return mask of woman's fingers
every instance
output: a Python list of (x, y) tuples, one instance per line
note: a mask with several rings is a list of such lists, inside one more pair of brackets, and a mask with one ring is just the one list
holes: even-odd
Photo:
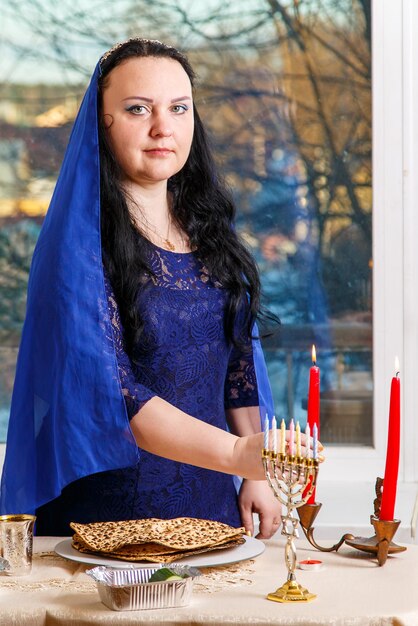
[[(301, 445), (306, 447), (306, 435), (303, 433), (301, 433)], [(322, 445), (320, 441), (318, 441), (318, 450), (321, 451), (324, 449), (324, 446)], [(313, 447), (313, 438), (310, 436), (309, 441), (311, 450)], [(287, 441), (289, 440), (288, 436), (287, 438), (286, 436)]]
[(276, 515), (266, 514), (260, 513), (259, 518), (259, 532), (256, 536), (257, 539), (269, 539), (276, 533), (279, 528), (281, 524), (281, 520), (280, 516)]
[(281, 504), (275, 497), (271, 489), (266, 481), (258, 481), (244, 480), (239, 493), (238, 500), (241, 516), (241, 520), (246, 529), (253, 529), (251, 520), (254, 513), (259, 515), (259, 532), (256, 537), (260, 539), (270, 539), (280, 526), (281, 522)]
[[(306, 456), (306, 447), (307, 439), (305, 434), (301, 432), (300, 436), (301, 446), (301, 456)], [(274, 448), (273, 447), (273, 436), (274, 438), (273, 430), (269, 430), (270, 438), (269, 437), (270, 449)], [(285, 434), (286, 444), (288, 444), (290, 440), (290, 431), (286, 429)], [(313, 438), (309, 436), (309, 449), (311, 453), (313, 449)], [(318, 448), (317, 448), (320, 453), (324, 450), (324, 447), (319, 440), (317, 443)], [(322, 463), (325, 458), (323, 455), (319, 454), (318, 460)], [(295, 436), (293, 440), (294, 441), (294, 445), (296, 445)], [(288, 450), (288, 445), (286, 445), (286, 453)], [(278, 449), (279, 451), (280, 446), (278, 444)]]

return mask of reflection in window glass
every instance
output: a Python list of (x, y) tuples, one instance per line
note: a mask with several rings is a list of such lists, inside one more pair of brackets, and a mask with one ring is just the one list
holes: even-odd
[(86, 0), (63, 1), (53, 16), (40, 1), (10, 2), (5, 15), (8, 37), (0, 48), (5, 61), (0, 78), (2, 101), (0, 108), (0, 440), (5, 437), (18, 343), (25, 312), (26, 288), (31, 257), (58, 171), (71, 127), (88, 75), (101, 52), (118, 40), (137, 35), (163, 39), (187, 51), (200, 77), (198, 107), (211, 133), (223, 171), (234, 192), (238, 207), (237, 226), (257, 259), (261, 271), (265, 306), (281, 318), (281, 329), (264, 341), (278, 417), (305, 419), (310, 347), (315, 342), (321, 373), (321, 440), (334, 444), (372, 444), (372, 249), (370, 0), (255, 0), (244, 3), (217, 1), (157, 0), (151, 5), (143, 0), (115, 3), (103, 2), (93, 15)]

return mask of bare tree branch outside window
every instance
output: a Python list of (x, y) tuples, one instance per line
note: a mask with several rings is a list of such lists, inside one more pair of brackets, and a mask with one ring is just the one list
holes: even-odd
[(266, 342), (277, 404), (285, 418), (300, 408), (306, 389), (306, 372), (310, 339), (314, 340), (323, 359), (324, 394), (342, 392), (349, 373), (358, 373), (354, 390), (367, 396), (368, 430), (345, 436), (348, 442), (370, 443), (371, 431), (371, 318), (372, 238), (371, 105), (371, 0), (206, 0), (155, 0), (152, 4), (143, 0), (100, 1), (72, 0), (10, 0), (3, 8), (5, 24), (0, 50), (4, 61), (0, 70), (0, 217), (2, 229), (0, 240), (1, 287), (0, 326), (2, 345), (10, 351), (0, 389), (3, 406), (7, 405), (13, 377), (13, 361), (24, 316), (24, 301), (30, 258), (59, 168), (70, 129), (89, 76), (99, 56), (117, 41), (136, 36), (156, 38), (176, 45), (188, 54), (200, 78), (197, 103), (210, 132), (222, 172), (232, 189), (238, 205), (237, 226), (258, 260), (263, 279), (266, 306), (281, 317), (284, 329)]

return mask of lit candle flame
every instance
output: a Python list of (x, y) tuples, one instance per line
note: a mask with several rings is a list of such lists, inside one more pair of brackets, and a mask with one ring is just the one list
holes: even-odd
[(316, 350), (315, 345), (312, 345), (312, 363), (315, 364), (316, 364)]
[(395, 371), (397, 377), (399, 375), (400, 365), (398, 356), (396, 356), (395, 359)]

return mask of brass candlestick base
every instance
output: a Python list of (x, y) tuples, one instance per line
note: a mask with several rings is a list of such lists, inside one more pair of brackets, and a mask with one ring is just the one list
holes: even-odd
[(345, 542), (352, 547), (369, 553), (376, 554), (379, 566), (383, 566), (387, 559), (388, 554), (398, 553), (406, 550), (406, 547), (397, 545), (391, 541), (397, 530), (401, 520), (394, 520), (390, 521), (380, 520), (372, 514), (370, 520), (375, 530), (375, 535), (369, 538), (355, 537), (351, 540)]
[(310, 593), (307, 589), (303, 587), (295, 580), (285, 582), (279, 589), (278, 588), (275, 592), (268, 594), (267, 599), (274, 601), (284, 603), (299, 602), (301, 601), (308, 602), (318, 597), (314, 594)]
[(317, 543), (314, 537), (314, 522), (322, 506), (321, 502), (312, 504), (305, 504), (298, 508), (297, 510), (299, 517), (301, 526), (304, 532), (304, 533), (310, 544), (320, 551), (327, 552), (337, 551), (344, 542), (354, 539), (353, 535), (349, 533), (344, 534), (338, 542), (332, 546), (328, 547), (322, 546)]
[(302, 528), (306, 537), (311, 545), (320, 551), (325, 552), (337, 551), (343, 543), (360, 550), (366, 552), (376, 555), (380, 567), (384, 565), (387, 559), (388, 554), (396, 553), (405, 551), (406, 547), (400, 546), (392, 542), (392, 539), (395, 534), (400, 523), (400, 520), (385, 521), (379, 519), (382, 493), (383, 479), (377, 477), (375, 486), (376, 496), (374, 503), (374, 513), (370, 519), (375, 531), (375, 535), (369, 538), (357, 537), (349, 533), (344, 534), (338, 542), (332, 546), (328, 547), (322, 546), (318, 544), (314, 537), (314, 527), (313, 525), (322, 505), (321, 503), (309, 504), (303, 504), (297, 510)]

